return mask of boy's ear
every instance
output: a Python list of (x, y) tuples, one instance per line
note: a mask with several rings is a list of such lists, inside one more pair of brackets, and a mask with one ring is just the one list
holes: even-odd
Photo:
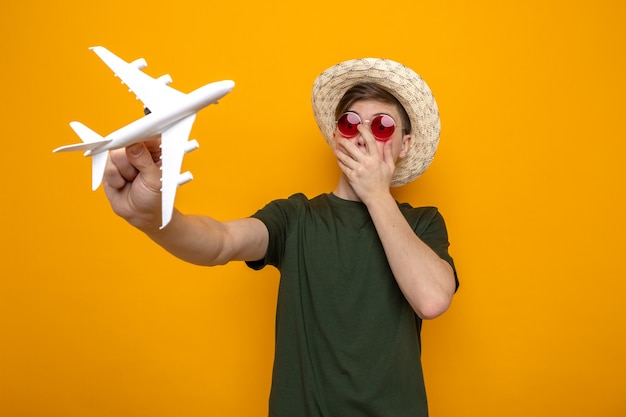
[(402, 148), (400, 154), (399, 153), (399, 158), (404, 158), (407, 154), (411, 146), (412, 140), (412, 135), (408, 134), (403, 136)]

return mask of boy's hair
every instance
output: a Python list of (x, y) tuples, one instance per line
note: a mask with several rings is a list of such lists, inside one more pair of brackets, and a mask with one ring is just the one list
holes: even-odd
[(403, 131), (408, 134), (412, 131), (411, 123), (407, 113), (401, 104), (392, 93), (375, 83), (361, 83), (354, 86), (347, 90), (339, 102), (335, 112), (335, 121), (351, 107), (355, 102), (363, 100), (376, 100), (396, 106), (400, 112)]

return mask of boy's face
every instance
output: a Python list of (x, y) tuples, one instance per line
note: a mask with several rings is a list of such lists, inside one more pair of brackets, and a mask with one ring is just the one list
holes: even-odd
[[(357, 115), (361, 122), (366, 128), (365, 135), (371, 135), (375, 140), (379, 154), (382, 155), (383, 147), (387, 141), (391, 141), (392, 149), (392, 154), (395, 162), (399, 158), (403, 158), (408, 151), (411, 140), (411, 134), (404, 134), (399, 108), (395, 105), (382, 102), (375, 100), (364, 100), (353, 103), (346, 111)], [(395, 123), (395, 129), (389, 138), (377, 138), (372, 132), (371, 122), (377, 117), (382, 115), (391, 117)], [(335, 130), (334, 142), (336, 147), (339, 138), (346, 138), (354, 143), (363, 153), (367, 152), (365, 140), (362, 133), (351, 126), (356, 135), (348, 138), (337, 127)], [(380, 128), (384, 130), (387, 128)]]

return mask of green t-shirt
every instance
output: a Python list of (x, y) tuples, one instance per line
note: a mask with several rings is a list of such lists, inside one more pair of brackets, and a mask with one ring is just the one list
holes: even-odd
[[(273, 201), (253, 215), (264, 223), (270, 232), (268, 249), (265, 259), (247, 263), (251, 268), (260, 269), (268, 264), (277, 267), (281, 272), (276, 319), (276, 344), (269, 412), (270, 417), (420, 417), (428, 414), (420, 356), (420, 334), (421, 322), (403, 296), (392, 274), (373, 223), (364, 204), (340, 199), (332, 194), (324, 194), (310, 200), (300, 193), (287, 199)], [(413, 208), (407, 204), (399, 204), (401, 211), (418, 236), (440, 256), (454, 266), (447, 249), (449, 245), (444, 221), (436, 208)]]

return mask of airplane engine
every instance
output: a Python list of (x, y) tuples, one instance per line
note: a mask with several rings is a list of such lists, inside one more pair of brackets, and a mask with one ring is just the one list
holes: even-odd
[(144, 58), (141, 58), (137, 59), (130, 64), (140, 70), (147, 67), (147, 63), (145, 59)]
[(199, 143), (197, 142), (198, 141), (194, 139), (187, 142), (184, 150), (185, 154), (186, 154), (199, 148)]
[(193, 180), (193, 176), (190, 171), (186, 171), (186, 172), (179, 175), (178, 180), (178, 185), (180, 186), (187, 183), (192, 180)]
[(157, 79), (159, 81), (166, 85), (167, 85), (171, 84), (173, 80), (169, 74), (165, 74), (163, 75)]

